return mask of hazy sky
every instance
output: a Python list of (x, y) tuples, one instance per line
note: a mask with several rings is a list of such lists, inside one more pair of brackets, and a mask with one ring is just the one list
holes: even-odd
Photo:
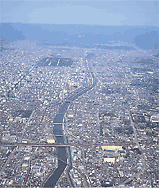
[(79, 0), (69, 1), (68, 0), (62, 1), (60, 0), (56, 1), (52, 0), (48, 1), (44, 1), (32, 0), (34, 1), (26, 0), (21, 1), (5, 0), (6, 1), (0, 0), (1, 4), (0, 5), (0, 22), (13, 22), (30, 23), (65, 24), (77, 24), (100, 25), (140, 25), (155, 26), (159, 26), (159, 11), (158, 13), (159, 1), (142, 1), (144, 0), (136, 1), (125, 1), (127, 0), (119, 1), (107, 1), (109, 0), (97, 1), (90, 0), (84, 1), (85, 0), (77, 1)]

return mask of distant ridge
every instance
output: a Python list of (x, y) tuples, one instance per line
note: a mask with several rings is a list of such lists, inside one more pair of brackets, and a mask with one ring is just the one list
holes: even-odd
[(32, 24), (26, 23), (28, 24), (16, 23), (0, 23), (0, 37), (1, 35), (6, 39), (11, 42), (18, 40), (23, 40), (25, 39), (34, 40), (51, 45), (64, 45), (82, 47), (86, 47), (88, 48), (95, 47), (95, 44), (108, 44), (110, 40), (116, 42), (119, 41), (133, 43), (137, 46), (143, 49), (153, 49), (157, 47), (153, 46), (156, 44), (159, 37), (159, 28), (152, 26), (98, 26), (80, 25), (66, 25), (44, 24)]

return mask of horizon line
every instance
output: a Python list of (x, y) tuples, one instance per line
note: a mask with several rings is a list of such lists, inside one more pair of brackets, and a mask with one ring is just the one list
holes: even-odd
[(81, 26), (79, 25), (84, 26), (116, 26), (121, 27), (119, 26), (134, 27), (155, 27), (159, 28), (159, 26), (155, 26), (145, 25), (111, 25), (97, 24), (82, 24), (70, 23), (72, 24), (66, 23), (59, 23), (61, 24), (53, 23), (29, 23), (15, 22), (0, 22), (0, 26), (2, 24), (17, 24), (15, 23), (24, 24), (37, 24), (41, 25), (39, 24), (44, 25), (75, 25), (79, 26), (77, 25)]

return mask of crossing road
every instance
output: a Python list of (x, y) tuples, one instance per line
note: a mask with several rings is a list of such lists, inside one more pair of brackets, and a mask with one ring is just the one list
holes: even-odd
[[(85, 147), (94, 146), (105, 146), (109, 145), (110, 146), (108, 143), (104, 143), (88, 144), (76, 144), (78, 145), (74, 144), (68, 144), (52, 143), (12, 143), (2, 142), (1, 141), (0, 146), (7, 146), (5, 147), (12, 146), (28, 146), (43, 147), (49, 147), (47, 146), (52, 147), (66, 147), (77, 146), (75, 147), (82, 146), (87, 146)], [(60, 136), (62, 135), (58, 135), (56, 136)]]

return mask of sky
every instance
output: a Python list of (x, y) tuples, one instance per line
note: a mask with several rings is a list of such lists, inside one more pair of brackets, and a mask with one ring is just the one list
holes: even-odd
[(31, 23), (56, 24), (74, 24), (97, 25), (114, 25), (121, 26), (119, 25), (140, 26), (155, 26), (159, 27), (159, 13), (158, 9), (159, 5), (159, 1), (148, 1), (150, 0), (145, 1), (141, 0), (135, 1), (136, 0), (131, 1), (125, 0), (110, 1), (106, 0), (101, 1), (89, 0), (86, 1), (82, 0), (78, 1), (78, 0), (71, 1), (65, 0), (66, 1), (57, 0), (59, 1), (50, 0), (46, 1), (38, 0), (19, 0), (15, 1), (11, 0), (0, 0), (0, 23), (10, 22)]

